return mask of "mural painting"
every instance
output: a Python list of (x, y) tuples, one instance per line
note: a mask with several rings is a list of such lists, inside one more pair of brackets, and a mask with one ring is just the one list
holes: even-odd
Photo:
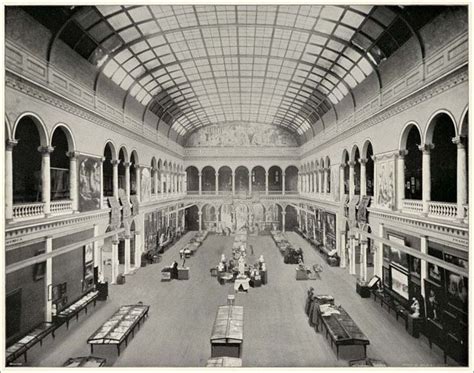
[(394, 206), (395, 201), (394, 180), (394, 164), (393, 160), (389, 160), (384, 162), (379, 163), (377, 167), (377, 181), (376, 200), (378, 205), (385, 208), (392, 209)]
[(98, 159), (84, 158), (80, 161), (79, 172), (79, 209), (81, 212), (94, 210), (100, 208), (101, 183), (100, 164)]
[(151, 199), (151, 177), (150, 172), (148, 168), (144, 168), (142, 169), (141, 180), (141, 197), (142, 201), (147, 201)]
[(214, 206), (207, 204), (202, 208), (202, 220), (204, 229), (206, 229), (211, 231), (215, 231), (216, 227), (216, 210)]
[(237, 205), (235, 210), (236, 214), (236, 231), (239, 231), (240, 229), (248, 227), (248, 210), (247, 206), (243, 204), (238, 204), (240, 205)]
[(209, 146), (288, 146), (298, 146), (296, 139), (289, 131), (268, 124), (237, 122), (226, 123), (207, 126), (191, 134), (187, 141), (186, 146), (190, 147)]

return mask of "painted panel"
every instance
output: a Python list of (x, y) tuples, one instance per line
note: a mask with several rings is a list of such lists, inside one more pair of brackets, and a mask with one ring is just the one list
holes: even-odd
[(100, 190), (101, 186), (100, 165), (99, 160), (91, 158), (80, 157), (79, 160), (80, 164), (79, 169), (79, 209), (81, 212), (95, 210), (100, 208)]

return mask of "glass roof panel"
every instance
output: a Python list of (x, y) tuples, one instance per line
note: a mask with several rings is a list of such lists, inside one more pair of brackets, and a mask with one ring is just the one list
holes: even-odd
[(299, 133), (304, 133), (334, 104), (340, 101), (358, 84), (374, 71), (369, 59), (378, 47), (376, 41), (388, 32), (385, 27), (394, 21), (396, 14), (387, 7), (289, 5), (198, 5), (100, 6), (96, 8), (106, 21), (99, 21), (91, 33), (99, 43), (98, 37), (115, 32), (113, 47), (118, 51), (110, 53), (103, 67), (103, 73), (126, 89), (141, 102), (148, 103), (152, 96), (163, 106), (161, 115), (168, 118), (174, 129), (182, 135), (198, 127), (228, 120), (246, 120), (283, 125)]

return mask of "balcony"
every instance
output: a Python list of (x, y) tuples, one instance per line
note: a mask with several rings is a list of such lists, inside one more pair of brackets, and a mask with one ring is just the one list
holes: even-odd
[(429, 216), (437, 217), (441, 218), (454, 219), (457, 217), (457, 204), (455, 203), (439, 202), (429, 202), (428, 205)]
[(30, 203), (21, 203), (13, 205), (13, 219), (26, 219), (44, 217), (44, 202), (32, 202)]
[(57, 215), (70, 213), (73, 211), (72, 206), (72, 200), (60, 200), (56, 201), (51, 201), (50, 206), (51, 215), (52, 214)]
[(419, 214), (423, 213), (423, 201), (419, 200), (415, 200), (405, 199), (402, 202), (402, 211), (406, 213)]

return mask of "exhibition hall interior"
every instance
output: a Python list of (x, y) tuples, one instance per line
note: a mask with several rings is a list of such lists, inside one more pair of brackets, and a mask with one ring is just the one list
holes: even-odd
[(468, 322), (469, 267), (468, 142), (468, 6), (272, 4), (209, 4), (5, 6), (4, 165), (4, 295), (2, 366), (9, 371), (45, 367), (309, 367), (313, 368), (350, 367), (469, 367)]

